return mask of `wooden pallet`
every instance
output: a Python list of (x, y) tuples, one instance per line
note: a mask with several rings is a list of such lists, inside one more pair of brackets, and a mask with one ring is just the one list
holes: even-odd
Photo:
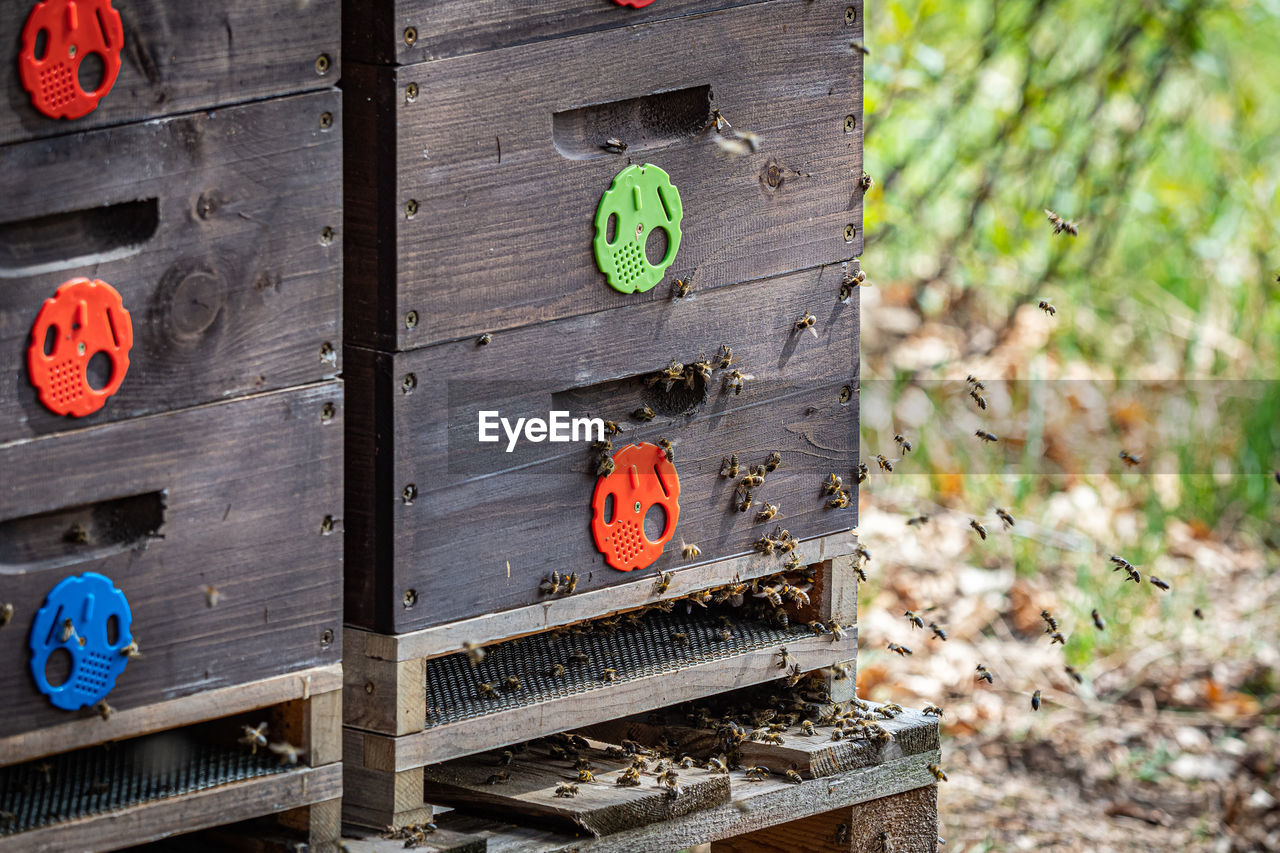
[[(316, 850), (335, 849), (340, 830), (341, 759), (341, 667), (335, 665), (119, 713), (105, 723), (119, 740), (115, 749), (126, 748), (125, 738), (150, 735), (157, 751), (178, 738), (207, 741), (227, 745), (235, 742), (241, 724), (255, 725), (266, 720), (272, 741), (285, 741), (304, 750), (296, 768), (249, 777), (101, 811), (87, 809), (81, 814), (0, 838), (0, 852), (21, 851), (111, 850), (273, 814), (277, 828), (287, 828)], [(26, 754), (47, 756), (77, 744), (59, 740), (56, 728), (35, 733)], [(55, 785), (61, 782), (45, 762), (45, 778)]]

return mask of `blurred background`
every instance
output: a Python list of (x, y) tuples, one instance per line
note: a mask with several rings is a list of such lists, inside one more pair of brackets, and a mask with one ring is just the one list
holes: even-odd
[[(865, 287), (862, 291), (862, 454), (871, 471), (861, 493), (859, 538), (870, 554), (860, 601), (859, 693), (870, 699), (943, 707), (945, 784), (939, 792), (945, 850), (1279, 850), (1280, 719), (1280, 478), (1280, 385), (1276, 382), (1280, 316), (1280, 0), (877, 0), (867, 5), (866, 112)], [(1143, 578), (1135, 585), (1107, 557), (1123, 555)], [(906, 620), (908, 609), (946, 632), (946, 641)], [(1055, 618), (1066, 644), (1052, 644), (1041, 610)], [(1076, 226), (1057, 233), (1046, 208)], [(991, 685), (974, 677), (979, 662), (994, 675)], [(910, 657), (888, 653), (890, 641), (911, 648)], [(974, 436), (981, 428), (1000, 438), (992, 444)]]

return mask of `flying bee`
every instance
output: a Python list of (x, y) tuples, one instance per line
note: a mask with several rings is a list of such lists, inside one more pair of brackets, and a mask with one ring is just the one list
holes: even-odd
[(497, 690), (493, 684), (485, 682), (482, 682), (477, 685), (477, 693), (480, 698), (487, 698), (494, 699), (498, 698)]
[(826, 623), (826, 627), (830, 633), (833, 642), (844, 640), (847, 635), (844, 626), (841, 625), (839, 621), (835, 619), (831, 619)]
[(1046, 634), (1058, 630), (1059, 626), (1057, 621), (1047, 609), (1042, 609), (1040, 616), (1046, 624)]
[(305, 750), (295, 746), (285, 741), (275, 743), (270, 743), (268, 747), (270, 751), (280, 756), (280, 763), (283, 765), (296, 765), (305, 754)]
[(880, 469), (889, 472), (893, 472), (893, 462), (880, 454), (876, 454), (875, 459)]
[(766, 767), (760, 766), (754, 766), (746, 769), (745, 773), (748, 781), (763, 781), (770, 775), (770, 771)]
[(664, 593), (670, 588), (673, 578), (673, 572), (667, 571), (660, 573), (658, 580), (653, 584), (654, 595), (660, 595)]
[(1054, 644), (1065, 645), (1065, 637), (1061, 632), (1057, 631), (1050, 632), (1050, 645)]
[(624, 154), (629, 145), (616, 137), (611, 137), (599, 146), (607, 152), (617, 154)]
[(948, 638), (945, 630), (935, 622), (930, 622), (928, 626), (932, 633), (933, 637), (945, 642)]
[(651, 421), (657, 414), (647, 404), (633, 411), (632, 417), (637, 420), (643, 422)]
[(922, 714), (925, 715), (935, 716), (941, 719), (944, 715), (944, 712), (942, 708), (932, 704), (927, 703), (922, 710)]
[(242, 735), (237, 742), (251, 749), (251, 754), (256, 754), (258, 747), (267, 747), (267, 740), (268, 722), (260, 722), (257, 727), (253, 727), (246, 725), (241, 725)]
[(722, 343), (716, 355), (717, 366), (721, 369), (727, 369), (737, 361), (733, 356), (733, 351), (731, 347)]
[(816, 328), (816, 318), (807, 309), (802, 316), (796, 323), (794, 328), (798, 331), (809, 331), (816, 339), (818, 335)]
[(1201, 608), (1198, 607), (1193, 610), (1193, 615), (1199, 620), (1203, 621), (1205, 617), (1203, 612)]
[(994, 678), (991, 672), (986, 668), (984, 664), (979, 663), (976, 668), (977, 675), (975, 680), (984, 680), (989, 684), (994, 684)]
[(915, 527), (922, 526), (929, 521), (929, 516), (924, 514), (910, 518), (906, 522), (907, 526)]
[(874, 180), (872, 176), (865, 171), (863, 171), (858, 183), (860, 188), (864, 193), (870, 190), (874, 184)]
[(726, 376), (725, 384), (727, 391), (731, 391), (735, 396), (741, 394), (743, 390), (745, 381), (754, 378), (751, 374), (745, 374), (736, 368)]
[(771, 473), (777, 469), (781, 464), (782, 459), (781, 454), (775, 450), (770, 452), (765, 461), (764, 466), (766, 473)]
[(802, 784), (804, 780), (802, 776), (794, 769), (789, 769), (784, 774), (787, 781), (793, 784)]
[(850, 48), (864, 56), (868, 56), (870, 52), (863, 41), (857, 40), (850, 41)]
[(601, 674), (600, 679), (604, 682), (608, 683), (615, 682), (618, 676), (616, 668), (605, 668)]
[(1170, 590), (1170, 584), (1167, 582), (1153, 575), (1149, 575), (1148, 578), (1149, 583), (1166, 592)]
[(739, 466), (737, 454), (735, 453), (727, 457), (723, 458), (719, 473), (719, 477), (730, 479), (737, 479), (739, 472)]
[(467, 657), (468, 661), (473, 668), (480, 664), (486, 658), (486, 653), (483, 647), (471, 642), (464, 642), (462, 648)]
[(1078, 225), (1076, 222), (1064, 219), (1052, 210), (1046, 209), (1044, 211), (1048, 219), (1053, 224), (1053, 233), (1056, 235), (1064, 232), (1073, 236), (1078, 236)]
[(701, 556), (702, 552), (698, 545), (691, 543), (687, 543), (682, 540), (681, 547), (682, 556), (686, 559), (694, 559)]
[(966, 378), (966, 384), (977, 390), (986, 390), (985, 384), (970, 374)]
[(908, 647), (895, 643), (890, 642), (887, 646), (889, 651), (904, 657), (909, 656), (913, 654), (912, 650)]
[(1078, 684), (1083, 684), (1083, 676), (1073, 667), (1069, 665), (1064, 665), (1064, 672)]
[(998, 442), (998, 436), (983, 429), (979, 429), (974, 434), (984, 442), (989, 442), (991, 443)]
[(1127, 467), (1136, 467), (1141, 464), (1142, 459), (1126, 450), (1122, 449), (1119, 453), (1119, 457), (1125, 465)]
[(842, 491), (842, 478), (834, 473), (829, 473), (828, 477), (823, 482), (823, 494), (836, 494)]
[(924, 628), (924, 620), (911, 610), (906, 610), (904, 615), (910, 625), (911, 624), (913, 628)]
[(1141, 584), (1141, 575), (1134, 567), (1130, 566), (1124, 569), (1127, 576), (1124, 582), (1132, 581), (1136, 584)]
[(1091, 617), (1094, 625), (1097, 630), (1105, 630), (1105, 622), (1099, 613), (1099, 612), (1096, 608), (1091, 611)]
[(1112, 570), (1115, 571), (1122, 569), (1132, 569), (1133, 567), (1131, 563), (1122, 557), (1113, 554), (1109, 556), (1109, 560), (1118, 568)]
[(571, 798), (576, 796), (579, 790), (577, 783), (560, 783), (555, 790), (555, 796), (563, 798)]
[(969, 526), (980, 536), (981, 540), (986, 540), (988, 535), (985, 526), (975, 519), (970, 518)]
[(674, 451), (672, 442), (668, 439), (664, 438), (660, 438), (657, 443), (664, 451), (667, 461), (674, 462)]
[(856, 481), (859, 485), (867, 481), (869, 474), (869, 467), (864, 463), (859, 463), (857, 471)]
[(0, 627), (3, 627), (10, 622), (15, 612), (13, 604), (8, 602), (0, 603)]
[(517, 676), (513, 675), (506, 678), (504, 684), (505, 689), (512, 692), (520, 690), (522, 686), (520, 679)]
[(985, 397), (975, 389), (971, 389), (968, 394), (974, 401), (976, 403), (980, 410), (985, 411), (988, 407), (988, 403)]
[(894, 440), (900, 449), (900, 451), (904, 456), (913, 449), (910, 441), (906, 439), (900, 434), (894, 434)]
[(757, 523), (765, 522), (772, 519), (776, 516), (779, 507), (775, 504), (765, 503), (763, 509), (758, 512), (755, 519)]
[(720, 132), (727, 128), (733, 127), (723, 116), (718, 108), (712, 108), (711, 115), (708, 123), (713, 127), (715, 131)]
[(510, 772), (505, 770), (501, 770), (492, 774), (485, 780), (484, 784), (491, 785), (506, 784), (510, 779)]
[(854, 554), (858, 565), (862, 565), (870, 562), (872, 558), (869, 550), (863, 545), (860, 543), (856, 546)]
[(550, 577), (544, 579), (539, 586), (540, 592), (545, 595), (554, 596), (559, 594), (561, 587), (561, 579), (558, 571), (553, 571)]
[(1015, 526), (1015, 521), (1012, 515), (1005, 509), (998, 507), (996, 507), (995, 512), (1007, 529)]
[(942, 782), (948, 781), (948, 778), (946, 774), (940, 766), (936, 764), (929, 764), (928, 769), (937, 781)]
[(1037, 711), (1040, 709), (1042, 700), (1041, 691), (1037, 688), (1034, 692), (1031, 698), (1031, 704), (1033, 711)]

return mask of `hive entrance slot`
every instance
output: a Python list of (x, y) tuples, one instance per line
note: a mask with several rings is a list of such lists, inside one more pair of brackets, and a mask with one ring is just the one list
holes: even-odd
[(555, 113), (552, 118), (553, 142), (558, 152), (567, 159), (579, 160), (600, 157), (617, 156), (601, 147), (611, 138), (626, 143), (626, 155), (630, 156), (640, 151), (656, 148), (693, 137), (707, 127), (711, 111), (711, 89), (709, 84), (586, 106)]
[(126, 257), (135, 253), (156, 234), (159, 223), (158, 198), (105, 205), (0, 224), (0, 278), (15, 278), (74, 268)]
[(69, 565), (145, 546), (150, 540), (158, 535), (165, 519), (165, 491), (157, 491), (60, 509), (45, 513), (0, 521), (0, 574)]

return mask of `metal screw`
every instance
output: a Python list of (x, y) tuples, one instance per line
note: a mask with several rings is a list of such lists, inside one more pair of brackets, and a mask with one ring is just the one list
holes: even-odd
[(856, 127), (856, 116), (851, 114), (845, 117), (844, 122), (844, 133), (852, 133)]
[(326, 54), (320, 54), (315, 61), (315, 69), (318, 75), (324, 76), (329, 70), (331, 66), (331, 58)]
[(405, 203), (405, 212), (406, 218), (413, 218), (418, 213), (419, 207), (417, 200), (411, 199)]
[(403, 595), (402, 601), (405, 608), (412, 608), (417, 602), (417, 597), (416, 590), (412, 589), (408, 589)]
[(322, 634), (321, 639), (321, 648), (328, 648), (333, 644), (334, 638), (334, 632), (330, 629), (325, 629)]
[(332, 420), (336, 412), (336, 406), (331, 402), (327, 402), (322, 405), (321, 414), (321, 420), (326, 423)]
[(414, 83), (409, 83), (406, 87), (406, 102), (414, 102), (418, 96), (419, 92), (418, 84)]
[(405, 326), (407, 329), (411, 329), (415, 328), (419, 319), (417, 311), (411, 310), (405, 314)]
[(848, 6), (845, 11), (845, 21), (847, 25), (852, 25), (856, 19), (856, 8), (853, 6)]
[(375, 686), (372, 681), (368, 681), (364, 686), (365, 693), (372, 696), (375, 690)]
[(852, 390), (851, 386), (846, 384), (842, 386), (840, 393), (840, 401), (842, 404), (850, 401), (852, 397)]
[(329, 342), (323, 342), (320, 351), (320, 360), (324, 363), (336, 363), (336, 354), (332, 344)]
[(334, 525), (334, 520), (332, 515), (327, 515), (322, 519), (321, 530), (322, 535), (328, 535), (333, 531)]
[(856, 235), (856, 227), (852, 224), (846, 224), (844, 231), (844, 238), (846, 242), (852, 242)]
[(418, 494), (417, 488), (415, 484), (410, 483), (405, 486), (402, 491), (402, 502), (407, 505), (411, 505)]
[(413, 391), (417, 384), (417, 379), (415, 373), (406, 373), (402, 379), (401, 386), (402, 392), (407, 394)]
[(333, 242), (334, 232), (331, 227), (326, 226), (321, 230), (320, 241), (321, 245), (328, 246)]
[(329, 112), (325, 112), (320, 115), (319, 126), (322, 130), (329, 130), (333, 125), (333, 115)]
[(411, 26), (404, 29), (404, 40), (407, 46), (411, 46), (416, 43), (418, 36), (417, 29)]

